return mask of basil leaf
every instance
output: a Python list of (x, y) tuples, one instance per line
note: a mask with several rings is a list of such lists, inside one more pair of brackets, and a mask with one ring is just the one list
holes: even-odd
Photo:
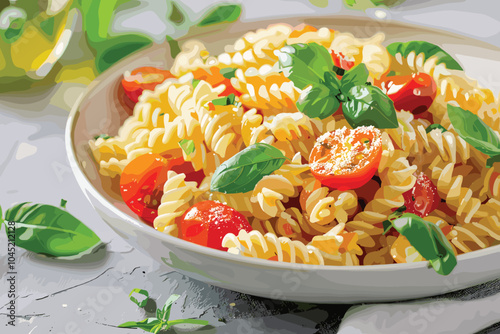
[(448, 104), (447, 110), (449, 118), (455, 130), (461, 138), (481, 152), (491, 156), (500, 155), (500, 140), (496, 133), (476, 115), (467, 110)]
[(325, 72), (324, 75), (324, 85), (327, 86), (330, 91), (331, 91), (332, 95), (337, 95), (341, 92), (340, 91), (341, 82), (333, 72)]
[(446, 52), (440, 47), (434, 44), (424, 41), (410, 41), (405, 43), (401, 42), (396, 42), (391, 44), (387, 47), (387, 51), (393, 56), (396, 56), (396, 54), (401, 54), (405, 59), (413, 50), (416, 56), (422, 53), (425, 55), (424, 60), (425, 61), (432, 57), (437, 57), (437, 61), (436, 64), (444, 63), (448, 69), (463, 70), (460, 64), (450, 55)]
[(77, 255), (94, 247), (100, 243), (100, 239), (95, 233), (65, 210), (51, 205), (33, 204), (26, 202), (17, 205), (6, 211), (5, 220), (15, 223), (16, 233), (16, 245), (33, 252), (55, 257), (70, 256)]
[(229, 68), (224, 68), (220, 69), (220, 74), (225, 78), (230, 79), (234, 77), (235, 77), (235, 73), (238, 68), (227, 67)]
[(252, 190), (258, 182), (265, 176), (270, 174), (281, 167), (286, 159), (280, 150), (268, 144), (262, 143), (257, 143), (246, 148), (221, 164), (215, 171), (212, 177), (211, 184), (211, 191), (216, 191), (228, 193), (244, 193)]
[(388, 96), (384, 94), (380, 88), (369, 85), (358, 85), (351, 88), (347, 95), (348, 101), (343, 103), (343, 111), (345, 118), (353, 128), (360, 126), (368, 126), (373, 125), (379, 129), (396, 128), (399, 126), (393, 102)]
[(178, 144), (186, 155), (188, 156), (195, 152), (195, 145), (193, 140), (187, 139), (181, 139)]
[(426, 133), (428, 133), (435, 129), (439, 129), (442, 133), (446, 132), (447, 130), (446, 128), (439, 124), (430, 124), (426, 129)]
[(168, 321), (169, 319), (172, 306), (175, 301), (180, 298), (180, 296), (176, 294), (172, 294), (168, 299), (165, 304), (162, 310), (163, 316), (163, 317), (159, 319), (163, 321)]
[(230, 94), (230, 95), (215, 99), (211, 101), (213, 105), (225, 106), (230, 105), (234, 105), (236, 97), (234, 93)]
[(488, 159), (487, 158), (486, 166), (487, 168), (491, 168), (495, 162), (500, 162), (500, 155), (495, 155), (497, 156), (493, 156)]
[(317, 117), (323, 119), (331, 115), (336, 112), (340, 105), (339, 101), (331, 92), (326, 86), (322, 85), (318, 85), (313, 87), (311, 86), (305, 89), (301, 94), (296, 104), (298, 110), (305, 114), (311, 118)]
[(410, 243), (419, 253), (423, 257), (428, 260), (436, 272), (442, 275), (448, 275), (456, 265), (457, 261), (451, 245), (442, 232), (435, 224), (426, 221), (417, 215), (409, 213), (405, 213), (399, 218), (392, 221), (392, 224), (397, 231), (408, 239)]
[(347, 95), (352, 87), (360, 85), (364, 85), (367, 81), (369, 74), (365, 64), (362, 63), (355, 66), (344, 74), (340, 82), (341, 84), (341, 90), (343, 94)]
[(204, 17), (198, 24), (199, 27), (203, 27), (207, 26), (221, 23), (226, 22), (234, 22), (240, 17), (241, 13), (241, 6), (236, 4), (226, 4), (224, 5), (219, 5), (207, 14)]
[(280, 68), (284, 70), (285, 74), (294, 84), (298, 89), (304, 89), (308, 86), (315, 83), (323, 83), (325, 72), (331, 72), (334, 65), (330, 54), (326, 48), (316, 43), (303, 44), (301, 43), (283, 47), (278, 54)]
[(131, 321), (120, 324), (118, 327), (123, 328), (138, 328), (151, 333), (156, 333), (160, 330), (156, 328), (160, 325), (160, 328), (165, 324), (161, 322), (161, 321), (155, 318), (147, 318), (142, 321), (138, 322)]
[[(129, 295), (130, 300), (136, 304), (138, 306), (142, 308), (145, 307), (149, 298), (149, 293), (145, 290), (144, 290), (136, 288), (132, 290)], [(139, 301), (134, 295), (134, 294), (138, 294), (143, 296), (144, 298)]]

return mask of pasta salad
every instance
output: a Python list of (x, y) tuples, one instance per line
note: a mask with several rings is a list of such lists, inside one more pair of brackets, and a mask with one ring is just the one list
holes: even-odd
[(500, 152), (498, 101), (490, 90), (483, 88), (465, 75), (459, 63), (438, 46), (424, 41), (397, 42), (384, 47), (384, 34), (362, 39), (332, 29), (276, 24), (244, 35), (220, 55), (212, 55), (200, 41), (186, 41), (170, 70), (142, 67), (124, 74), (122, 85), (127, 98), (135, 105), (133, 113), (123, 124), (115, 136), (99, 135), (88, 142), (102, 177), (118, 180), (123, 201), (144, 221), (161, 232), (202, 245), (243, 256), (279, 261), (321, 265), (368, 265), (428, 261), (438, 274), (448, 275), (456, 265), (456, 255), (481, 249), (500, 243)]

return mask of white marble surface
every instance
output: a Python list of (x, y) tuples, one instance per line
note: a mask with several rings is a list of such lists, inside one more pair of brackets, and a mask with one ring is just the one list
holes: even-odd
[[(6, 274), (0, 280), (0, 333), (142, 333), (135, 329), (119, 329), (115, 326), (126, 321), (145, 319), (145, 313), (128, 300), (128, 293), (133, 288), (147, 289), (160, 306), (173, 291), (183, 296), (174, 305), (171, 317), (195, 317), (209, 320), (213, 327), (207, 327), (196, 333), (335, 333), (349, 305), (324, 305), (302, 304), (257, 298), (208, 286), (172, 272), (134, 250), (118, 237), (101, 221), (79, 189), (69, 167), (64, 149), (64, 128), (68, 111), (72, 103), (85, 87), (72, 84), (60, 84), (47, 90), (25, 94), (0, 94), (0, 203), (5, 210), (15, 203), (29, 201), (57, 205), (62, 197), (68, 201), (67, 209), (94, 230), (108, 246), (97, 253), (75, 261), (50, 259), (18, 249), (17, 324), (15, 328), (5, 326), (8, 300)], [(409, 0), (404, 4), (386, 12), (386, 18), (437, 27), (471, 36), (500, 46), (500, 3), (494, 0), (440, 1), (423, 1)], [(277, 17), (295, 14), (315, 14), (319, 15), (340, 14), (365, 15), (343, 9), (339, 1), (330, 1), (328, 8), (317, 8), (307, 1), (255, 0), (243, 2), (246, 9), (243, 20), (253, 20), (263, 17)], [(376, 326), (380, 333), (398, 333), (401, 328), (390, 325), (395, 313), (389, 304), (349, 313), (341, 333), (360, 333)], [(408, 303), (402, 304), (408, 311), (407, 320), (423, 306), (434, 320), (422, 315), (417, 320), (425, 320), (425, 329), (421, 321), (412, 327), (411, 320), (406, 330), (410, 333), (431, 333), (435, 322), (455, 333), (467, 333), (498, 322), (500, 318), (484, 321), (481, 314), (477, 314), (472, 327), (461, 327), (452, 321), (454, 312), (442, 322), (438, 322), (442, 312), (420, 300), (417, 305)], [(498, 308), (498, 281), (446, 296), (446, 304), (439, 304), (444, 310), (447, 305), (454, 307), (466, 299), (477, 299), (476, 309), (493, 299), (492, 307)], [(142, 28), (153, 30), (161, 26), (161, 10), (151, 10), (140, 22), (151, 22)], [(190, 14), (193, 18), (200, 15), (201, 9), (216, 1), (185, 0), (184, 4), (192, 8)], [(7, 261), (4, 231), (0, 235), (0, 272), (5, 274)], [(169, 29), (166, 25), (163, 32), (156, 31), (158, 39)], [(147, 19), (149, 15), (157, 15), (157, 21)], [(122, 25), (127, 27), (127, 18), (123, 16)], [(151, 0), (149, 6), (155, 9), (155, 2)], [(491, 298), (481, 304), (484, 296)]]

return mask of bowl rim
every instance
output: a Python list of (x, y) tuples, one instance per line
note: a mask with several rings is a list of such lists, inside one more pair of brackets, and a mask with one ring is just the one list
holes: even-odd
[[(404, 270), (419, 270), (432, 269), (427, 260), (411, 263), (400, 263), (369, 265), (346, 266), (320, 265), (273, 261), (257, 258), (241, 256), (203, 246), (160, 232), (117, 208), (93, 186), (89, 179), (82, 169), (77, 157), (73, 137), (74, 129), (80, 113), (80, 108), (83, 103), (95, 90), (99, 89), (102, 79), (110, 76), (116, 72), (116, 68), (127, 62), (132, 58), (139, 57), (150, 52), (155, 49), (169, 46), (165, 43), (153, 45), (124, 58), (96, 77), (80, 95), (76, 100), (70, 112), (65, 128), (65, 144), (67, 157), (72, 171), (82, 191), (86, 191), (116, 216), (130, 226), (144, 233), (150, 237), (157, 238), (176, 247), (199, 254), (238, 263), (271, 270), (308, 270), (334, 272), (338, 271), (358, 273), (356, 272), (390, 272)], [(500, 254), (500, 245), (496, 245), (457, 256), (457, 266), (465, 262), (469, 262), (475, 258), (482, 257), (496, 253)], [(396, 24), (403, 26), (435, 31), (448, 35), (466, 37), (449, 31), (397, 21)], [(335, 16), (310, 16), (306, 19), (342, 18), (351, 17), (347, 15), (339, 15)], [(351, 16), (356, 20), (368, 20), (370, 19), (357, 16)], [(499, 48), (486, 42), (480, 41), (484, 44), (499, 50)], [(277, 19), (285, 21), (296, 17), (286, 17)], [(183, 41), (198, 37), (188, 37), (178, 39)], [(270, 20), (263, 20), (258, 22), (269, 24)], [(281, 23), (274, 20), (276, 24)]]

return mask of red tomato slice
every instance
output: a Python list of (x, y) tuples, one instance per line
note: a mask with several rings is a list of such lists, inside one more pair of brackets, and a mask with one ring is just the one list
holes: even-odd
[(155, 87), (163, 82), (169, 78), (175, 78), (175, 76), (169, 71), (153, 67), (141, 67), (133, 70), (128, 76), (124, 76), (122, 80), (122, 85), (124, 89), (127, 96), (135, 103), (137, 103), (140, 96), (144, 90), (154, 90)]
[(194, 79), (206, 81), (214, 87), (218, 86), (222, 84), (226, 86), (225, 90), (218, 96), (227, 96), (234, 93), (238, 97), (242, 95), (241, 92), (237, 91), (231, 84), (231, 80), (225, 77), (220, 73), (220, 69), (214, 65), (208, 70), (200, 68), (192, 72)]
[(394, 103), (395, 110), (403, 110), (412, 112), (414, 114), (418, 114), (427, 111), (435, 99), (437, 88), (436, 84), (433, 78), (429, 74), (419, 72), (411, 75), (385, 77), (382, 82), (378, 82), (380, 86), (388, 96)]
[(167, 179), (167, 174), (170, 169), (178, 173), (186, 173), (186, 181), (196, 181), (199, 185), (204, 177), (203, 171), (194, 171), (191, 162), (186, 162), (181, 158), (168, 160), (157, 154), (145, 154), (134, 159), (125, 167), (121, 175), (120, 182), (120, 189), (123, 200), (131, 210), (152, 226), (154, 220), (158, 215), (158, 208), (160, 204), (163, 193), (163, 186)]
[(355, 65), (354, 61), (349, 61), (341, 52), (337, 52), (333, 50), (330, 51), (334, 64), (334, 65), (347, 71), (351, 69)]
[(228, 250), (222, 246), (222, 240), (227, 233), (232, 233), (237, 235), (241, 229), (250, 232), (252, 229), (246, 218), (240, 213), (234, 209), (222, 203), (208, 200), (194, 205), (186, 211), (179, 222), (180, 238), (200, 245), (222, 250)]
[(310, 155), (309, 161), (312, 173), (322, 184), (334, 189), (345, 190), (359, 188), (368, 182), (374, 175), (380, 163), (382, 152), (382, 144), (380, 131), (372, 126), (368, 127), (362, 126), (353, 130), (346, 128), (338, 129), (332, 132), (326, 133), (319, 137)]
[(439, 206), (441, 202), (441, 198), (438, 194), (437, 188), (429, 178), (424, 173), (420, 173), (413, 188), (403, 194), (404, 200), (405, 200), (406, 212), (413, 213), (423, 218), (427, 216)]

